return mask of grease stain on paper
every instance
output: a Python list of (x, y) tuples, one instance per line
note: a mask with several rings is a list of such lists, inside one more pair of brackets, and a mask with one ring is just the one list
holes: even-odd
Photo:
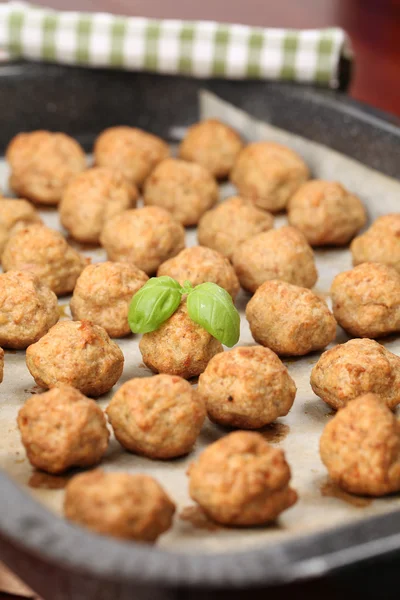
[(328, 480), (321, 484), (320, 490), (322, 496), (336, 498), (345, 502), (357, 508), (363, 508), (371, 505), (372, 499), (366, 497), (358, 496), (349, 493), (343, 490), (333, 482)]
[(200, 506), (188, 506), (183, 508), (180, 514), (179, 513), (179, 518), (184, 521), (189, 522), (194, 528), (203, 530), (212, 531), (216, 531), (221, 529), (221, 526), (211, 520), (205, 513)]
[(34, 489), (46, 489), (51, 490), (64, 489), (71, 478), (71, 476), (52, 475), (50, 474), (38, 471), (32, 472), (32, 474), (28, 482), (28, 486)]
[(269, 443), (278, 443), (285, 439), (289, 433), (290, 429), (289, 425), (279, 422), (274, 422), (262, 428), (259, 432)]

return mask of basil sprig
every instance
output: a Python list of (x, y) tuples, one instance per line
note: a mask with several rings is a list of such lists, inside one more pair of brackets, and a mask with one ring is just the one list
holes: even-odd
[(187, 308), (190, 318), (223, 344), (230, 348), (238, 342), (240, 334), (240, 316), (234, 305), (230, 294), (215, 283), (204, 283), (194, 287), (187, 280), (182, 287), (174, 278), (166, 276), (152, 278), (133, 296), (129, 310), (128, 319), (131, 330), (135, 333), (147, 333), (157, 329), (177, 310), (183, 295), (187, 295)]

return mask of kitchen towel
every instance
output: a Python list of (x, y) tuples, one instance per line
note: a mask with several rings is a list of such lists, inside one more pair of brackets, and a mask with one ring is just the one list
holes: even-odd
[(85, 13), (54, 10), (18, 1), (0, 4), (0, 50), (3, 60), (21, 59), (90, 67), (113, 68), (169, 74), (181, 74), (197, 77), (215, 77), (235, 79), (251, 78), (316, 83), (334, 88), (339, 86), (339, 69), (342, 57), (351, 57), (350, 43), (345, 32), (339, 28), (308, 30), (261, 28), (207, 21), (156, 20), (139, 17), (122, 17), (104, 13)]

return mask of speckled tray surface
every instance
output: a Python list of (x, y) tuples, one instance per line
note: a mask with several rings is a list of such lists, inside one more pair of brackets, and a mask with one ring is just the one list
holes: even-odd
[[(186, 471), (188, 465), (204, 447), (225, 434), (224, 430), (207, 422), (192, 453), (187, 457), (168, 462), (154, 461), (125, 452), (113, 438), (102, 466), (106, 469), (149, 473), (158, 479), (179, 506), (173, 528), (159, 540), (158, 549), (144, 548), (135, 556), (138, 546), (101, 538), (51, 517), (46, 530), (48, 514), (33, 505), (32, 514), (37, 514), (36, 530), (28, 527), (29, 545), (46, 549), (46, 531), (54, 560), (62, 561), (71, 568), (77, 565), (103, 575), (129, 578), (129, 564), (134, 577), (148, 581), (151, 573), (154, 581), (212, 582), (241, 579), (232, 572), (233, 554), (237, 553), (238, 574), (247, 557), (267, 557), (263, 552), (276, 552), (281, 567), (287, 562), (291, 580), (296, 577), (296, 570), (290, 571), (290, 550), (303, 540), (313, 539), (318, 550), (318, 537), (342, 527), (344, 546), (353, 546), (363, 523), (378, 523), (370, 517), (392, 513), (400, 530), (400, 495), (374, 500), (353, 497), (338, 490), (327, 481), (326, 471), (319, 458), (318, 443), (323, 428), (332, 414), (329, 408), (314, 395), (309, 384), (310, 371), (320, 355), (316, 353), (304, 357), (284, 360), (298, 388), (294, 405), (288, 416), (260, 431), (270, 442), (283, 448), (292, 469), (292, 484), (299, 494), (299, 501), (294, 507), (282, 514), (277, 524), (266, 527), (240, 529), (221, 528), (204, 518), (189, 498)], [(380, 173), (326, 147), (255, 120), (239, 109), (220, 100), (211, 94), (206, 93), (201, 96), (202, 115), (221, 118), (236, 127), (249, 140), (268, 139), (287, 144), (300, 153), (309, 165), (315, 177), (338, 180), (361, 197), (367, 207), (370, 221), (382, 214), (397, 211), (400, 194), (400, 182)], [(22, 489), (52, 513), (61, 514), (65, 483), (69, 477), (53, 477), (34, 471), (25, 456), (16, 425), (16, 415), (23, 402), (32, 394), (40, 392), (27, 369), (23, 352), (6, 351), (4, 381), (0, 387), (0, 466)], [(319, 276), (315, 291), (329, 301), (330, 283), (336, 274), (351, 267), (351, 257), (348, 249), (332, 250), (315, 251)], [(97, 402), (104, 408), (118, 387), (132, 377), (145, 377), (152, 374), (143, 364), (138, 346), (139, 336), (116, 340), (125, 354), (125, 367), (122, 377), (111, 393), (100, 398)], [(254, 345), (243, 311), (249, 297), (242, 290), (236, 302), (242, 316), (240, 345)], [(248, 581), (275, 580), (271, 563), (263, 575), (259, 565), (253, 563), (253, 570), (247, 562)], [(99, 248), (86, 248), (71, 242), (95, 262), (105, 260), (105, 252)], [(40, 213), (46, 224), (60, 230), (57, 211), (48, 209)], [(383, 343), (390, 351), (400, 354), (400, 338), (390, 337)], [(16, 528), (4, 526), (2, 533), (22, 536), (26, 522), (22, 520)], [(68, 298), (60, 298), (60, 319), (70, 318)], [(329, 569), (329, 563), (314, 561), (307, 572), (319, 573)], [(0, 186), (4, 191), (7, 181), (7, 167), (3, 161), (0, 166)], [(221, 200), (233, 194), (235, 189), (227, 183), (221, 186)], [(197, 244), (195, 229), (187, 229), (187, 246)], [(96, 561), (90, 562), (87, 553), (89, 547), (100, 549)], [(62, 553), (73, 538), (75, 542), (73, 556)], [(184, 128), (174, 126), (169, 139), (182, 135)], [(336, 343), (341, 343), (349, 338), (338, 328)], [(157, 565), (163, 556), (167, 566), (163, 574)], [(275, 228), (285, 223), (285, 216), (276, 217)], [(151, 557), (141, 573), (141, 561)], [(370, 537), (380, 537), (376, 527)], [(275, 579), (284, 578), (277, 568)], [(398, 541), (391, 549), (400, 548)], [(10, 503), (10, 519), (14, 513)], [(133, 570), (132, 559), (137, 559)]]

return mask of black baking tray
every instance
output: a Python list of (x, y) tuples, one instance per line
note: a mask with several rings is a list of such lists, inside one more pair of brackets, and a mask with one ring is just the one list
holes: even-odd
[[(4, 474), (0, 474), (0, 558), (47, 600), (91, 599), (102, 600), (127, 600), (133, 598), (170, 598), (209, 594), (211, 590), (230, 590), (278, 585), (342, 571), (378, 558), (393, 560), (400, 567), (400, 511), (373, 517), (331, 530), (328, 521), (326, 531), (250, 551), (213, 555), (179, 554), (133, 543), (126, 543), (98, 536), (78, 528), (50, 513), (19, 488)], [(76, 137), (89, 151), (96, 135), (106, 127), (118, 124), (139, 126), (173, 142), (181, 130), (198, 119), (198, 91), (207, 89), (258, 118), (328, 146), (388, 175), (400, 179), (400, 120), (351, 100), (341, 92), (277, 82), (210, 80), (119, 71), (93, 70), (48, 65), (20, 63), (0, 66), (0, 149), (3, 153), (10, 139), (19, 132), (40, 129), (63, 131)]]

